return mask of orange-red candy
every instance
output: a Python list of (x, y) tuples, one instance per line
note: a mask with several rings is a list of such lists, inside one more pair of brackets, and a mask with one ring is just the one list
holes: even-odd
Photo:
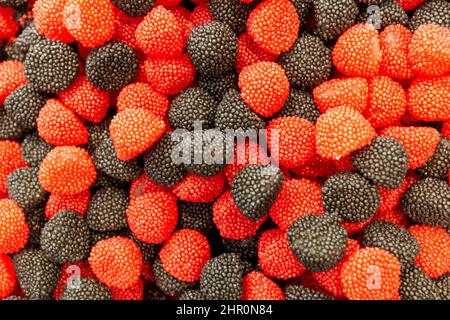
[(66, 263), (61, 266), (61, 272), (59, 280), (53, 294), (56, 300), (59, 300), (63, 293), (64, 288), (67, 284), (70, 279), (84, 279), (88, 278), (91, 279), (96, 279), (95, 275), (91, 269), (88, 263), (84, 261), (79, 261), (75, 263)]
[(440, 138), (439, 132), (435, 128), (427, 127), (406, 127), (394, 126), (386, 128), (381, 131), (381, 135), (388, 136), (397, 139), (404, 147), (408, 153), (409, 159), (409, 163), (408, 165), (410, 169), (415, 169), (421, 166), (428, 161), (434, 153), (439, 142)]
[(353, 78), (337, 78), (324, 82), (313, 89), (313, 96), (319, 110), (324, 113), (331, 108), (342, 106), (350, 107), (362, 114), (366, 108), (368, 103), (369, 89), (368, 83), (365, 78), (355, 77)]
[(418, 178), (413, 174), (407, 174), (404, 180), (397, 189), (387, 189), (381, 186), (377, 186), (380, 196), (380, 205), (378, 211), (384, 213), (390, 212), (396, 208), (399, 205), (401, 197)]
[(164, 134), (166, 127), (164, 120), (161, 118), (156, 116), (151, 112), (145, 109), (126, 109), (119, 113), (112, 119), (110, 127), (110, 134), (117, 156), (121, 160), (128, 160), (134, 158), (148, 149)]
[(135, 243), (130, 239), (126, 237), (115, 236), (98, 242), (92, 248), (88, 261), (92, 270), (99, 280), (109, 287), (113, 287), (121, 289), (126, 289), (131, 287), (138, 282), (143, 262), (141, 252)]
[(187, 229), (182, 229), (175, 232), (170, 239), (169, 238), (159, 252), (159, 257), (162, 263), (164, 270), (179, 280), (187, 282), (193, 282), (199, 280), (200, 278), (201, 271), (204, 265), (211, 257), (210, 246), (207, 238), (198, 231)]
[(24, 248), (27, 243), (29, 235), (29, 230), (23, 210), (12, 200), (8, 199), (2, 199), (0, 202), (0, 254), (9, 254), (16, 253), (23, 248)]
[(405, 10), (407, 11), (415, 9), (423, 3), (426, 1), (424, 0), (396, 0), (401, 7)]
[(161, 5), (152, 9), (136, 29), (135, 37), (139, 48), (143, 50), (149, 58), (174, 58), (182, 54), (185, 44), (185, 40), (183, 27), (175, 15)]
[(401, 209), (397, 208), (390, 211), (379, 211), (373, 218), (373, 220), (376, 220), (390, 222), (396, 225), (401, 228), (406, 228), (408, 224), (407, 218), (405, 214)]
[(49, 99), (39, 113), (39, 116), (37, 120), (37, 127), (40, 137), (46, 141), (46, 142), (56, 146), (61, 146), (82, 145), (87, 143), (89, 135), (87, 130), (79, 118), (69, 109), (56, 99)]
[(131, 183), (129, 193), (131, 201), (132, 200), (136, 199), (138, 197), (151, 192), (164, 191), (170, 191), (170, 187), (160, 186), (158, 185), (149, 179), (147, 175), (144, 172), (140, 177), (132, 181)]
[(241, 297), (242, 300), (285, 300), (284, 294), (280, 287), (272, 280), (264, 275), (263, 273), (256, 271), (252, 271), (243, 278), (242, 285), (243, 293)]
[(117, 288), (115, 287), (110, 287), (111, 295), (112, 293), (113, 300), (126, 301), (143, 300), (144, 292), (144, 284), (142, 280), (138, 279), (138, 280), (135, 284), (128, 288), (124, 289)]
[(16, 285), (16, 276), (12, 259), (8, 255), (0, 254), (0, 299), (4, 299), (12, 294)]
[(14, 12), (13, 8), (9, 7), (0, 7), (0, 40), (7, 40), (14, 36), (19, 30), (19, 26), (15, 20), (14, 17)]
[(202, 25), (208, 22), (214, 21), (215, 20), (211, 12), (208, 4), (206, 3), (202, 3), (194, 8), (194, 9), (190, 15), (189, 19), (191, 20), (195, 27), (201, 26)]
[(290, 248), (288, 241), (286, 232), (279, 229), (272, 229), (264, 232), (261, 236), (258, 243), (258, 259), (259, 265), (266, 276), (285, 280), (299, 276), (305, 271), (305, 267), (299, 262)]
[(236, 63), (236, 68), (238, 72), (241, 72), (244, 67), (251, 65), (258, 62), (269, 61), (274, 61), (277, 59), (277, 55), (270, 54), (259, 48), (248, 33), (249, 32), (244, 32), (238, 36), (238, 51)]
[(166, 96), (162, 94), (155, 91), (150, 85), (146, 83), (139, 82), (128, 85), (122, 89), (117, 99), (117, 110), (119, 113), (124, 110), (131, 108), (139, 109), (140, 108), (145, 109), (151, 112), (155, 115), (161, 117), (165, 117), (167, 113), (169, 106), (169, 102)]
[(53, 40), (58, 40), (64, 43), (70, 43), (75, 41), (66, 28), (64, 20), (63, 13), (65, 6), (66, 0), (36, 0), (33, 6), (33, 13), (36, 30), (47, 38)]
[(19, 143), (15, 141), (5, 140), (0, 141), (0, 193), (7, 194), (6, 182), (8, 175), (14, 171), (15, 169), (28, 166), (22, 157), (21, 147)]
[(401, 268), (398, 259), (387, 251), (377, 248), (365, 248), (358, 251), (348, 258), (343, 264), (340, 276), (342, 288), (346, 297), (351, 300), (388, 300), (397, 295), (400, 285), (400, 280)]
[(96, 170), (93, 162), (87, 151), (81, 148), (72, 146), (66, 146), (55, 148), (48, 153), (42, 162), (39, 171), (39, 180), (42, 187), (50, 193), (56, 193), (60, 195), (75, 195), (87, 190), (92, 185), (96, 178)]
[(380, 68), (380, 74), (399, 79), (407, 79), (412, 78), (415, 74), (408, 60), (409, 43), (411, 42), (412, 34), (410, 30), (400, 24), (387, 26), (379, 35), (381, 54), (382, 52), (382, 58)]
[(225, 177), (223, 173), (220, 173), (214, 176), (210, 177), (203, 177), (190, 173), (184, 178), (184, 179), (175, 186), (172, 191), (180, 200), (190, 202), (200, 202), (204, 203), (211, 202), (219, 196), (222, 192), (225, 186)]
[(145, 71), (149, 84), (157, 91), (163, 94), (170, 95), (177, 94), (188, 87), (193, 81), (195, 77), (195, 69), (190, 60), (187, 54), (184, 54), (179, 57), (171, 59), (147, 59), (144, 65)]
[(321, 194), (321, 185), (317, 182), (302, 178), (298, 179), (285, 179), (281, 190), (276, 200), (270, 209), (269, 214), (271, 218), (278, 226), (281, 230), (286, 231), (292, 224), (296, 220), (306, 214), (311, 213), (324, 213)]
[(416, 78), (411, 84), (407, 93), (408, 97), (408, 110), (416, 119), (426, 121), (441, 121), (450, 119), (450, 76), (445, 77), (427, 78)]
[(332, 51), (332, 61), (339, 71), (349, 76), (360, 77), (369, 77), (377, 75), (379, 71), (382, 56), (378, 36), (378, 32), (372, 25), (366, 24), (357, 24), (345, 31), (338, 39)]
[(66, 195), (50, 194), (47, 202), (45, 208), (45, 215), (47, 219), (51, 219), (55, 214), (61, 211), (65, 210), (74, 212), (84, 216), (87, 211), (91, 195), (90, 189), (74, 195)]
[(258, 114), (265, 117), (270, 117), (282, 108), (289, 94), (290, 84), (285, 72), (283, 68), (278, 64), (274, 62), (259, 62), (244, 68), (239, 75), (238, 85), (241, 90), (241, 96), (245, 103)]
[(324, 158), (338, 160), (363, 147), (369, 144), (376, 135), (375, 129), (371, 125), (361, 114), (352, 108), (348, 107), (336, 107), (331, 109), (319, 117), (316, 123), (316, 143), (317, 153)]
[(175, 228), (177, 224), (178, 217), (177, 198), (168, 192), (149, 192), (151, 193), (144, 194), (131, 201), (127, 209), (126, 214), (129, 227), (137, 239), (146, 243), (151, 243), (158, 244), (163, 242), (168, 239)]
[(221, 236), (224, 238), (235, 240), (241, 240), (256, 235), (259, 228), (264, 222), (266, 220), (266, 216), (256, 222), (249, 219), (238, 209), (233, 200), (230, 189), (221, 195), (214, 203), (213, 208), (213, 220)]
[(109, 92), (101, 90), (95, 87), (88, 81), (87, 77), (83, 75), (78, 77), (67, 89), (61, 92), (58, 96), (62, 103), (80, 117), (86, 120), (97, 123), (102, 121), (105, 117), (110, 104), (110, 97)]
[(3, 104), (7, 96), (21, 86), (27, 83), (27, 80), (24, 73), (24, 67), (22, 62), (15, 60), (9, 60), (0, 62), (0, 105)]
[(435, 278), (447, 273), (450, 267), (450, 236), (445, 229), (441, 228), (423, 225), (416, 225), (408, 228), (408, 231), (415, 237), (419, 244), (419, 253), (414, 263), (422, 268), (425, 274), (431, 278)]
[(291, 1), (287, 0), (263, 0), (250, 14), (247, 23), (247, 29), (250, 35), (259, 47), (268, 53), (275, 55), (288, 51), (294, 44), (297, 38), (300, 26), (300, 22), (295, 8)]
[(426, 24), (418, 27), (412, 36), (409, 49), (408, 59), (414, 71), (416, 71), (418, 75), (425, 76), (441, 76), (450, 73), (450, 29), (439, 25), (430, 24)]
[(90, 0), (67, 0), (64, 7), (63, 16), (65, 26), (70, 34), (85, 47), (91, 48), (101, 46), (113, 38), (115, 31), (117, 20), (114, 6), (110, 0), (98, 0), (94, 1)]
[(401, 119), (405, 112), (407, 103), (406, 94), (402, 86), (402, 85), (388, 77), (384, 76), (377, 76), (369, 79), (369, 101), (368, 106), (364, 113), (366, 119), (371, 123), (374, 128), (378, 128), (392, 125)]

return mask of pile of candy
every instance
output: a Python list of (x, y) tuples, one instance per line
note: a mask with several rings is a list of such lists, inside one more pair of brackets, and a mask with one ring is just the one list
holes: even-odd
[(289, 299), (293, 300), (338, 299), (450, 299), (450, 2), (441, 0), (0, 0), (0, 299), (115, 300)]

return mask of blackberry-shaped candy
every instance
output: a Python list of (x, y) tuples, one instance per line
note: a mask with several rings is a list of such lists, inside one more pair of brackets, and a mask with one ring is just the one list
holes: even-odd
[(442, 179), (446, 180), (448, 177), (448, 173), (450, 170), (450, 140), (442, 137), (433, 155), (422, 167), (418, 168), (419, 174), (423, 177), (428, 177)]
[(144, 169), (150, 180), (159, 185), (166, 186), (173, 186), (182, 180), (186, 176), (187, 172), (184, 167), (183, 163), (176, 163), (172, 158), (173, 149), (177, 146), (178, 142), (172, 140), (172, 136), (171, 133), (167, 133), (144, 154)]
[(206, 299), (204, 295), (202, 294), (200, 290), (196, 290), (194, 289), (192, 290), (188, 290), (183, 293), (180, 297), (180, 300), (184, 301), (185, 300), (204, 300)]
[(46, 200), (47, 193), (40, 185), (38, 174), (38, 168), (18, 168), (9, 175), (7, 180), (8, 196), (13, 200), (27, 213), (36, 208)]
[(124, 190), (111, 187), (109, 188), (102, 188), (98, 190), (92, 195), (86, 215), (86, 221), (90, 228), (97, 231), (110, 231), (119, 230), (127, 227), (126, 216), (126, 211), (129, 201), (129, 196)]
[(81, 278), (75, 283), (69, 283), (65, 285), (62, 293), (61, 300), (112, 300), (112, 295), (108, 287), (102, 283), (97, 280), (89, 278)]
[(43, 251), (38, 249), (24, 249), (13, 257), (15, 270), (19, 284), (21, 288), (29, 299), (35, 299), (39, 300), (46, 299), (50, 299), (59, 279), (60, 273), (60, 267), (56, 264), (47, 259), (47, 258)]
[(409, 29), (413, 32), (420, 26), (424, 24), (435, 24), (440, 25), (447, 28), (450, 28), (450, 3), (444, 0), (430, 0), (432, 1), (427, 1), (415, 10), (409, 22)]
[(435, 279), (434, 280), (434, 281), (436, 285), (440, 290), (440, 295), (442, 299), (446, 300), (450, 300), (450, 274), (446, 274), (444, 275), (439, 277)]
[(26, 214), (26, 220), (29, 230), (29, 235), (27, 245), (28, 248), (40, 248), (40, 241), (42, 229), (43, 229), (46, 222), (45, 213), (45, 208), (43, 207), (31, 211)]
[(201, 75), (199, 77), (199, 86), (207, 91), (209, 95), (213, 98), (218, 102), (222, 101), (224, 95), (231, 89), (237, 89), (238, 75), (233, 71), (219, 77), (212, 77)]
[[(396, 0), (386, 0), (381, 3), (377, 5), (375, 12), (372, 6), (363, 7), (362, 12), (358, 18), (358, 20), (364, 23), (372, 23), (377, 28), (383, 29), (390, 25), (400, 24), (407, 25), (409, 19), (407, 14), (399, 4)], [(379, 20), (374, 22), (374, 18)]]
[(212, 15), (216, 20), (226, 24), (233, 29), (233, 31), (237, 34), (241, 33), (245, 31), (248, 17), (253, 7), (252, 5), (243, 2), (239, 0), (209, 0), (209, 7)]
[(35, 45), (31, 47), (26, 56), (24, 65), (25, 69), (25, 74), (32, 86), (38, 90), (51, 93), (58, 93), (69, 87), (77, 75), (79, 68), (78, 56), (71, 47), (61, 42), (52, 40), (41, 40)]
[(45, 39), (42, 35), (37, 32), (39, 31), (37, 31), (34, 23), (30, 23), (19, 35), (16, 40), (15, 43), (16, 48), (26, 55), (32, 46), (36, 45), (36, 44)]
[(87, 258), (91, 248), (91, 236), (90, 231), (86, 222), (82, 216), (74, 212), (68, 211), (60, 211), (49, 220), (45, 225), (41, 234), (41, 247), (48, 259), (56, 263), (76, 262)]
[(204, 265), (201, 273), (200, 282), (200, 290), (207, 300), (239, 300), (242, 294), (242, 290), (243, 266), (240, 257), (236, 254), (230, 253), (226, 253), (211, 259)]
[(375, 184), (388, 189), (395, 189), (399, 187), (405, 178), (408, 167), (409, 160), (408, 153), (400, 142), (393, 138), (383, 136), (379, 136), (372, 140), (369, 145), (355, 152), (351, 156), (351, 161), (353, 165), (361, 175), (373, 182)]
[(212, 128), (217, 107), (217, 103), (207, 92), (207, 91), (201, 88), (188, 88), (179, 94), (172, 102), (168, 114), (168, 118), (171, 126), (176, 129), (194, 130), (195, 122), (201, 122), (203, 128), (205, 129)]
[(212, 203), (195, 203), (189, 202), (179, 201), (178, 206), (178, 215), (179, 213), (178, 228), (181, 229), (190, 229), (195, 230), (207, 236), (213, 225)]
[(213, 21), (204, 24), (194, 29), (190, 34), (187, 45), (187, 50), (189, 57), (196, 69), (201, 74), (206, 76), (219, 77), (231, 71), (237, 59), (238, 43), (237, 36), (228, 25), (217, 21)]
[(277, 115), (280, 116), (294, 116), (302, 118), (307, 120), (315, 124), (317, 120), (321, 114), (314, 100), (313, 96), (310, 92), (296, 89), (291, 89), (288, 97), (284, 105), (281, 110)]
[(168, 273), (164, 269), (160, 259), (159, 258), (154, 261), (153, 267), (153, 271), (155, 278), (155, 282), (159, 289), (161, 289), (165, 294), (170, 295), (180, 295), (185, 291), (191, 289), (196, 285), (192, 282), (187, 282), (179, 280)]
[(5, 109), (1, 108), (3, 109), (0, 109), (0, 140), (14, 140), (18, 139), (23, 135), (24, 131), (24, 130), (11, 116), (6, 113)]
[(450, 225), (450, 188), (447, 183), (444, 181), (432, 178), (425, 178), (414, 183), (403, 195), (400, 202), (403, 210), (407, 216), (415, 222), (422, 224), (426, 224), (438, 227), (445, 227)]
[(243, 134), (248, 130), (256, 130), (264, 128), (264, 121), (246, 105), (237, 89), (230, 89), (224, 96), (222, 100), (219, 104), (215, 116), (215, 126), (219, 129), (223, 131), (227, 129), (232, 130), (242, 130)]
[(120, 90), (120, 89), (133, 81), (137, 73), (138, 67), (138, 60), (135, 51), (124, 43), (116, 41), (113, 41), (103, 46), (92, 50), (86, 60), (86, 74), (90, 83), (101, 90), (111, 91)]
[(325, 294), (309, 288), (305, 287), (301, 285), (289, 285), (285, 290), (285, 294), (286, 300), (313, 300), (311, 301), (320, 300), (333, 300), (329, 296)]
[(346, 230), (340, 225), (328, 216), (317, 214), (306, 214), (295, 221), (288, 230), (288, 239), (290, 247), (297, 258), (307, 269), (313, 272), (321, 272), (326, 271), (334, 267), (341, 261), (344, 256), (347, 246), (348, 239)]
[(128, 16), (135, 17), (141, 17), (146, 15), (153, 7), (155, 3), (155, 0), (111, 0), (111, 1), (116, 7), (125, 12)]
[(412, 265), (419, 252), (419, 245), (417, 241), (414, 237), (408, 230), (401, 228), (390, 222), (377, 220), (369, 223), (365, 228), (362, 234), (362, 245), (366, 247), (377, 247), (386, 250), (396, 256), (405, 270)]
[(342, 171), (331, 176), (324, 184), (322, 188), (322, 200), (324, 208), (328, 212), (338, 214), (344, 222), (359, 222), (366, 221), (374, 216), (378, 209), (380, 204), (380, 194), (376, 187), (358, 173), (347, 171)]
[(27, 129), (32, 129), (36, 127), (36, 121), (40, 111), (47, 101), (47, 96), (41, 93), (28, 84), (18, 88), (5, 99), (4, 106), (7, 114), (19, 125)]
[(231, 192), (235, 203), (245, 216), (254, 221), (258, 221), (265, 216), (275, 201), (278, 195), (281, 190), (284, 179), (284, 175), (279, 168), (276, 168), (270, 165), (265, 165), (255, 164), (244, 167), (236, 176), (233, 180), (231, 186)]
[(401, 282), (399, 291), (401, 300), (439, 300), (441, 299), (439, 287), (426, 275), (424, 273), (420, 267), (414, 265), (409, 269), (403, 272), (401, 276)]
[(316, 36), (305, 33), (299, 36), (293, 47), (287, 52), (281, 55), (279, 59), (279, 63), (284, 69), (291, 85), (304, 89), (311, 89), (325, 81), (329, 78), (332, 64), (331, 59), (331, 50)]
[(45, 157), (54, 147), (46, 142), (36, 133), (33, 133), (26, 136), (23, 141), (21, 145), (21, 149), (23, 158), (28, 164), (35, 167), (39, 166), (42, 161)]

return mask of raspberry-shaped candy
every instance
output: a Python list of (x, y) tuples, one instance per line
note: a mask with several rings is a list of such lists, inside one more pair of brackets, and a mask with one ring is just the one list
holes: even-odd
[(279, 164), (287, 168), (293, 168), (301, 166), (311, 160), (315, 153), (315, 129), (314, 124), (305, 119), (293, 116), (291, 117), (280, 117), (271, 121), (267, 127), (267, 139), (270, 150), (272, 156), (278, 159)]
[(405, 11), (413, 10), (420, 6), (425, 0), (396, 0)]
[(305, 269), (303, 265), (299, 262), (290, 248), (286, 232), (279, 229), (273, 229), (265, 232), (260, 237), (258, 245), (258, 261), (262, 271), (268, 276), (284, 280), (300, 276), (300, 275)]
[(297, 13), (294, 6), (291, 1), (285, 0), (264, 0), (251, 12), (247, 22), (247, 28), (250, 35), (254, 40), (258, 46), (268, 53), (275, 55), (288, 51), (293, 45), (297, 39), (300, 23)]
[(249, 32), (245, 32), (238, 36), (238, 52), (236, 64), (236, 68), (238, 72), (241, 72), (244, 67), (251, 65), (258, 62), (267, 61), (276, 61), (277, 56), (266, 52), (257, 46), (256, 44), (248, 33)]
[(389, 222), (401, 228), (406, 228), (408, 224), (407, 218), (404, 212), (400, 209), (397, 208), (390, 211), (380, 211), (374, 216), (373, 220), (376, 221), (382, 221)]
[(15, 35), (19, 30), (19, 26), (16, 21), (14, 17), (14, 12), (13, 8), (7, 7), (0, 7), (0, 40), (7, 40)]
[(210, 177), (203, 177), (190, 173), (179, 183), (174, 187), (172, 191), (180, 200), (190, 202), (200, 202), (205, 203), (210, 202), (217, 198), (221, 193), (225, 186), (225, 178), (223, 173)]
[(289, 94), (290, 86), (289, 81), (283, 68), (278, 64), (274, 62), (259, 62), (244, 68), (240, 74), (239, 77), (238, 85), (241, 90), (241, 94), (242, 98), (247, 105), (257, 113), (262, 116), (267, 117), (271, 116), (280, 110), (283, 106)]
[(367, 80), (365, 78), (355, 77), (353, 78), (337, 78), (324, 82), (313, 89), (313, 96), (319, 110), (324, 113), (331, 108), (342, 106), (350, 107), (359, 112), (363, 113), (367, 106), (368, 100), (369, 89)]
[(63, 18), (65, 26), (70, 34), (85, 47), (91, 48), (100, 46), (109, 40), (114, 36), (117, 20), (114, 7), (110, 0), (98, 0), (94, 1), (88, 0), (67, 0), (63, 12)]
[(400, 264), (397, 258), (388, 252), (384, 250), (376, 248), (365, 248), (358, 251), (350, 257), (343, 264), (341, 272), (341, 283), (346, 297), (351, 300), (387, 300), (391, 299), (397, 295), (400, 285)]
[(418, 75), (429, 76), (441, 76), (450, 72), (450, 29), (442, 26), (431, 24), (426, 24), (420, 26), (414, 33), (410, 41), (408, 58), (413, 70), (417, 72)]
[(39, 116), (37, 120), (37, 126), (40, 137), (44, 139), (46, 142), (56, 146), (66, 146), (87, 144), (88, 140), (88, 131), (80, 120), (73, 112), (56, 99), (49, 99), (39, 113)]
[(282, 189), (270, 210), (269, 214), (273, 221), (279, 226), (281, 230), (287, 231), (293, 222), (304, 215), (310, 213), (324, 213), (324, 210), (322, 206), (321, 185), (317, 182), (301, 178), (303, 179), (293, 179), (285, 180), (283, 184)]
[(110, 99), (109, 92), (101, 90), (92, 85), (84, 75), (79, 77), (65, 90), (59, 93), (58, 97), (65, 106), (82, 118), (89, 121), (97, 123), (102, 121), (105, 117), (109, 107)]
[(27, 163), (23, 160), (22, 156), (21, 147), (19, 143), (14, 141), (4, 140), (0, 142), (0, 193), (7, 194), (6, 182), (9, 175), (11, 173), (17, 168), (26, 167)]
[(436, 129), (429, 127), (406, 127), (394, 126), (392, 127), (388, 127), (381, 131), (381, 134), (387, 136), (394, 138), (401, 142), (408, 153), (409, 161), (408, 165), (410, 169), (415, 169), (421, 166), (429, 160), (433, 155), (436, 149), (440, 139), (439, 133)]
[(151, 112), (155, 115), (161, 117), (165, 117), (167, 113), (169, 106), (169, 102), (166, 96), (162, 94), (155, 91), (150, 85), (146, 83), (138, 82), (139, 83), (134, 83), (127, 86), (122, 89), (117, 99), (117, 110), (119, 113), (126, 109), (133, 108), (139, 109), (140, 108), (145, 109)]
[(0, 299), (4, 299), (12, 294), (16, 285), (16, 276), (12, 259), (8, 255), (0, 254)]
[(134, 158), (148, 149), (164, 134), (166, 126), (164, 121), (149, 111), (144, 109), (126, 109), (115, 116), (111, 122), (110, 129), (110, 134), (116, 151), (117, 157), (121, 160), (129, 160)]
[(259, 228), (264, 222), (266, 220), (266, 216), (257, 221), (253, 221), (246, 217), (237, 207), (232, 197), (230, 189), (221, 195), (215, 202), (213, 206), (213, 220), (222, 237), (227, 239), (240, 240), (256, 235)]
[(346, 251), (342, 260), (338, 265), (329, 270), (322, 272), (317, 272), (311, 273), (311, 277), (324, 289), (328, 292), (332, 294), (336, 298), (344, 298), (345, 296), (343, 292), (341, 283), (340, 278), (342, 267), (346, 260), (359, 250), (360, 250), (360, 244), (355, 240), (349, 238), (347, 245)]
[(197, 231), (186, 229), (181, 229), (174, 233), (170, 239), (166, 241), (166, 242), (160, 251), (159, 256), (165, 271), (177, 279), (186, 282), (193, 282), (199, 280), (202, 268), (211, 257), (210, 246), (207, 238)]
[(243, 293), (241, 299), (244, 300), (284, 300), (285, 298), (283, 292), (279, 286), (274, 281), (267, 277), (262, 273), (257, 271), (253, 271), (244, 277), (242, 283)]
[(129, 238), (117, 236), (97, 242), (93, 247), (88, 260), (91, 268), (99, 280), (108, 286), (124, 289), (128, 288), (136, 284), (141, 273), (142, 263), (142, 255), (137, 245)]
[(144, 292), (144, 284), (142, 280), (138, 279), (139, 280), (135, 284), (128, 288), (124, 289), (117, 288), (113, 287), (110, 287), (111, 292), (113, 299), (113, 300), (126, 301), (134, 301), (134, 300), (138, 301), (143, 300)]
[(138, 240), (148, 243), (158, 244), (163, 242), (168, 239), (175, 228), (177, 224), (178, 216), (177, 200), (173, 195), (167, 192), (150, 192), (150, 193), (142, 195), (131, 201), (127, 210), (126, 213), (128, 224), (131, 230)]
[(191, 20), (195, 27), (201, 26), (202, 25), (208, 22), (214, 21), (215, 20), (211, 12), (208, 4), (206, 2), (195, 7), (191, 14), (190, 15), (189, 19)]
[(438, 77), (436, 78), (416, 78), (411, 84), (407, 93), (408, 95), (408, 110), (416, 119), (426, 121), (440, 121), (450, 119), (450, 77)]
[(450, 267), (450, 236), (445, 229), (423, 225), (415, 225), (407, 229), (415, 237), (419, 244), (419, 253), (414, 263), (422, 268), (425, 274), (431, 278), (436, 278), (446, 273)]
[(177, 18), (173, 13), (161, 6), (157, 6), (149, 13), (139, 25), (136, 31), (135, 35), (138, 46), (144, 51), (149, 58), (174, 58), (182, 54), (185, 44), (185, 40), (183, 33), (183, 27), (179, 22)]
[(27, 80), (24, 73), (24, 67), (22, 62), (14, 60), (8, 60), (0, 63), (0, 105), (4, 105), (3, 104), (7, 96), (8, 96), (14, 91), (22, 85), (26, 84)]
[(398, 83), (386, 76), (377, 76), (369, 80), (369, 102), (364, 114), (366, 119), (371, 123), (374, 128), (384, 127), (395, 123), (400, 120), (406, 110), (406, 94), (401, 84)]
[(330, 109), (324, 114), (319, 117), (316, 124), (316, 143), (317, 153), (324, 158), (337, 160), (348, 155), (352, 152), (357, 150), (369, 144), (376, 135), (374, 128), (371, 125), (360, 113), (349, 107), (338, 107)]
[(0, 254), (10, 254), (15, 253), (24, 248), (27, 243), (29, 235), (29, 229), (26, 221), (24, 212), (22, 210), (13, 200), (7, 199), (2, 199), (0, 202), (0, 225), (2, 226), (0, 229)]
[(158, 4), (162, 5), (160, 6), (169, 7), (167, 8), (176, 6), (182, 1), (180, 0), (158, 0)]
[(412, 69), (408, 59), (409, 44), (411, 43), (412, 33), (407, 28), (400, 24), (387, 26), (379, 35), (381, 54), (382, 52), (382, 58), (380, 68), (380, 74), (399, 79), (408, 79), (413, 77), (415, 73)]
[(114, 39), (115, 40), (119, 41), (124, 43), (134, 50), (140, 49), (136, 40), (135, 33), (138, 26), (142, 21), (142, 18), (135, 18), (127, 17), (122, 19), (119, 15), (119, 20), (118, 20), (115, 32)]
[(88, 153), (83, 148), (69, 146), (55, 148), (48, 153), (42, 162), (39, 171), (39, 178), (41, 186), (50, 193), (56, 193), (62, 195), (75, 195), (87, 190), (96, 179), (96, 170), (93, 162)]
[(171, 59), (147, 59), (144, 65), (145, 71), (149, 84), (157, 91), (163, 94), (172, 95), (177, 94), (188, 87), (193, 81), (195, 77), (195, 69), (187, 55), (183, 54), (182, 56)]
[(47, 219), (51, 218), (60, 211), (71, 211), (79, 214), (83, 216), (87, 211), (91, 195), (90, 191), (86, 190), (78, 194), (72, 195), (59, 195), (54, 193), (50, 195), (46, 204), (45, 209), (45, 215)]
[(382, 56), (381, 54), (378, 36), (378, 32), (372, 25), (366, 24), (357, 24), (350, 28), (341, 35), (335, 45), (332, 54), (333, 63), (339, 71), (349, 76), (355, 76), (368, 77), (377, 75), (379, 71)]
[(417, 177), (413, 174), (407, 174), (400, 186), (394, 189), (389, 189), (379, 186), (377, 188), (380, 194), (380, 206), (377, 212), (385, 213), (390, 212), (396, 208), (400, 204), (400, 200), (402, 196), (417, 179)]
[(63, 17), (63, 13), (65, 6), (66, 0), (37, 0), (34, 4), (33, 9), (33, 13), (36, 29), (39, 33), (43, 35), (48, 39), (54, 40), (58, 40), (65, 43), (70, 43), (75, 41), (66, 28), (65, 23)]

